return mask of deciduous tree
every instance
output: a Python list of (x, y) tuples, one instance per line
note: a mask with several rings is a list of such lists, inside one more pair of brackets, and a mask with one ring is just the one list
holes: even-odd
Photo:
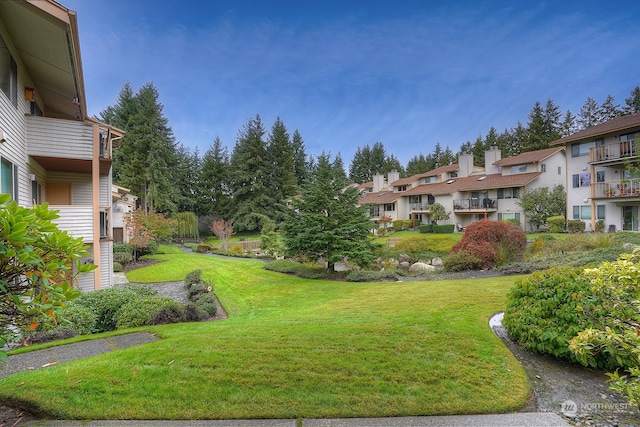
[(534, 189), (523, 189), (520, 193), (517, 202), (522, 208), (525, 213), (529, 226), (536, 229), (545, 224), (547, 219), (552, 216), (562, 216), (566, 215), (566, 194), (563, 185), (557, 185), (550, 189), (545, 187)]

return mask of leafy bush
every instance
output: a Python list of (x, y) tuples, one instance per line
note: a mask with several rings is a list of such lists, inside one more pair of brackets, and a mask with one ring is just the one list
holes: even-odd
[(96, 321), (95, 332), (102, 332), (116, 330), (116, 314), (121, 307), (133, 300), (140, 298), (142, 290), (138, 290), (132, 287), (121, 287), (119, 288), (110, 288), (99, 290), (84, 294), (74, 300), (75, 304), (87, 307), (91, 309), (95, 315)]
[(73, 330), (79, 334), (84, 335), (92, 334), (96, 326), (96, 316), (92, 309), (72, 302), (70, 303), (64, 308), (57, 312), (57, 318), (61, 328)]
[(455, 226), (452, 224), (448, 224), (438, 225), (434, 224), (433, 227), (433, 233), (438, 233), (442, 234), (449, 233), (453, 233), (454, 231)]
[(205, 320), (209, 317), (209, 314), (205, 311), (201, 309), (193, 302), (188, 302), (184, 307), (184, 313), (185, 321), (192, 322), (196, 322), (200, 321)]
[(604, 232), (605, 228), (605, 224), (604, 220), (598, 220), (595, 225), (595, 231), (600, 233)]
[(360, 270), (355, 270), (350, 272), (346, 276), (346, 280), (350, 282), (363, 282), (386, 281), (390, 280), (397, 281), (400, 272), (395, 271), (387, 271), (389, 270), (382, 271)]
[(560, 233), (564, 232), (566, 221), (565, 217), (563, 216), (553, 216), (547, 218), (547, 223), (549, 231), (549, 232), (554, 233)]
[(613, 236), (613, 241), (618, 242), (616, 243), (622, 244), (627, 243), (635, 245), (640, 246), (640, 233), (628, 231), (620, 231), (612, 234), (606, 233), (609, 235)]
[(188, 286), (188, 296), (189, 300), (194, 301), (198, 300), (202, 294), (208, 293), (207, 292), (207, 285), (201, 282), (197, 282), (192, 284)]
[(413, 220), (396, 220), (392, 222), (392, 224), (394, 231), (402, 231), (407, 230), (411, 228), (413, 224)]
[(157, 252), (159, 245), (155, 240), (151, 240), (143, 247), (139, 247), (136, 249), (137, 255), (137, 259), (142, 256), (147, 255), (153, 255)]
[(183, 322), (185, 319), (185, 312), (184, 307), (180, 306), (170, 305), (163, 307), (150, 318), (149, 325), (155, 325), (166, 324)]
[(199, 299), (195, 303), (198, 308), (208, 313), (209, 316), (215, 316), (217, 309), (217, 305), (216, 303), (217, 299), (214, 293), (206, 293), (201, 295)]
[(212, 250), (212, 248), (210, 245), (206, 244), (202, 243), (204, 244), (198, 244), (196, 247), (196, 252), (201, 253), (206, 253)]
[(113, 246), (113, 253), (130, 253), (132, 252), (132, 248), (129, 244), (125, 243), (114, 243)]
[(246, 252), (245, 251), (242, 245), (236, 244), (234, 245), (232, 245), (229, 249), (229, 253), (232, 255), (242, 255)]
[(75, 331), (70, 329), (58, 328), (53, 329), (45, 330), (30, 331), (25, 334), (23, 338), (25, 342), (29, 343), (30, 345), (42, 343), (51, 341), (71, 338), (76, 336), (79, 334)]
[(419, 227), (419, 232), (422, 233), (432, 233), (433, 231), (433, 224), (421, 224)]
[[(581, 268), (558, 268), (536, 272), (527, 278), (518, 281), (509, 293), (503, 323), (511, 338), (530, 350), (577, 362), (577, 358), (569, 349), (569, 341), (581, 331), (593, 326), (592, 321), (582, 313), (582, 306), (587, 299), (592, 298), (591, 283), (582, 273)], [(600, 357), (596, 363), (600, 368), (608, 364), (606, 358)], [(594, 313), (599, 317), (605, 313)]]
[(444, 258), (443, 263), (444, 270), (448, 272), (454, 272), (472, 270), (476, 270), (482, 268), (483, 263), (480, 259), (473, 255), (463, 250), (456, 252), (451, 254)]
[(114, 261), (113, 264), (113, 272), (121, 272), (123, 271), (123, 267), (121, 263)]
[(581, 220), (571, 220), (567, 221), (567, 229), (569, 233), (584, 233), (586, 226), (585, 222)]
[(198, 283), (201, 281), (201, 276), (202, 272), (199, 268), (188, 273), (185, 277), (185, 284), (186, 286), (190, 286), (191, 284)]
[(151, 320), (156, 314), (162, 310), (167, 310), (170, 308), (174, 308), (178, 310), (183, 309), (181, 304), (168, 297), (164, 297), (156, 295), (142, 297), (132, 300), (123, 305), (116, 313), (116, 329), (122, 329), (149, 325)]
[(511, 223), (499, 221), (491, 221), (485, 218), (484, 220), (476, 221), (467, 226), (464, 234), (462, 238), (450, 251), (454, 253), (464, 251), (472, 255), (481, 260), (484, 268), (492, 268), (498, 265), (502, 265), (521, 260), (523, 257), (526, 246), (526, 236), (522, 230)]

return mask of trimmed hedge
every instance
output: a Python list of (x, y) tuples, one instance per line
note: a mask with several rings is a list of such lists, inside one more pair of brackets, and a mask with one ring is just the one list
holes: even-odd
[(549, 232), (554, 233), (560, 233), (564, 232), (565, 227), (566, 223), (566, 220), (564, 216), (553, 216), (547, 218), (547, 223)]
[(570, 220), (568, 221), (567, 222), (567, 229), (569, 233), (582, 233), (584, 232), (586, 228), (586, 223), (581, 220)]
[(433, 231), (433, 224), (421, 224), (419, 227), (419, 232), (422, 233), (432, 233)]
[(455, 226), (452, 224), (443, 224), (441, 225), (433, 224), (432, 231), (433, 229), (433, 233), (442, 233), (440, 234), (449, 233), (453, 233), (454, 231)]

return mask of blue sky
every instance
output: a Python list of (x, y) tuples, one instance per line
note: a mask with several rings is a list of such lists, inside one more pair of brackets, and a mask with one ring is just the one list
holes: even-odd
[(231, 152), (239, 130), (258, 113), (268, 131), (278, 115), (290, 131), (299, 129), (309, 154), (341, 152), (347, 168), (357, 147), (380, 142), (404, 164), (414, 155), (431, 153), (436, 142), (457, 151), (461, 144), (485, 134), (492, 125), (500, 131), (525, 121), (536, 100), (544, 104), (549, 97), (564, 111), (578, 112), (588, 95), (601, 102), (611, 93), (621, 105), (632, 89), (640, 83), (640, 1), (425, 1), (185, 0), (57, 0), (78, 14), (88, 113), (94, 115), (115, 102), (122, 85), (129, 80), (135, 91), (146, 82), (154, 82), (177, 141), (203, 154), (218, 135)]

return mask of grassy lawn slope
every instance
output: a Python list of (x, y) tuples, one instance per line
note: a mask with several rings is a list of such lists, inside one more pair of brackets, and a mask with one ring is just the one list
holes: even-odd
[(187, 272), (200, 267), (205, 278), (214, 281), (217, 294), (231, 316), (225, 321), (168, 325), (148, 329), (164, 339), (152, 343), (42, 370), (22, 373), (0, 380), (0, 398), (26, 400), (60, 418), (93, 419), (197, 419), (406, 416), (411, 415), (486, 413), (513, 411), (525, 405), (530, 389), (523, 369), (487, 325), (490, 315), (504, 308), (506, 293), (514, 281), (513, 277), (465, 281), (381, 283), (351, 283), (305, 280), (262, 270), (262, 262), (186, 254), (157, 255), (165, 262), (128, 273), (130, 281), (151, 281), (153, 277), (169, 281), (182, 280)]

